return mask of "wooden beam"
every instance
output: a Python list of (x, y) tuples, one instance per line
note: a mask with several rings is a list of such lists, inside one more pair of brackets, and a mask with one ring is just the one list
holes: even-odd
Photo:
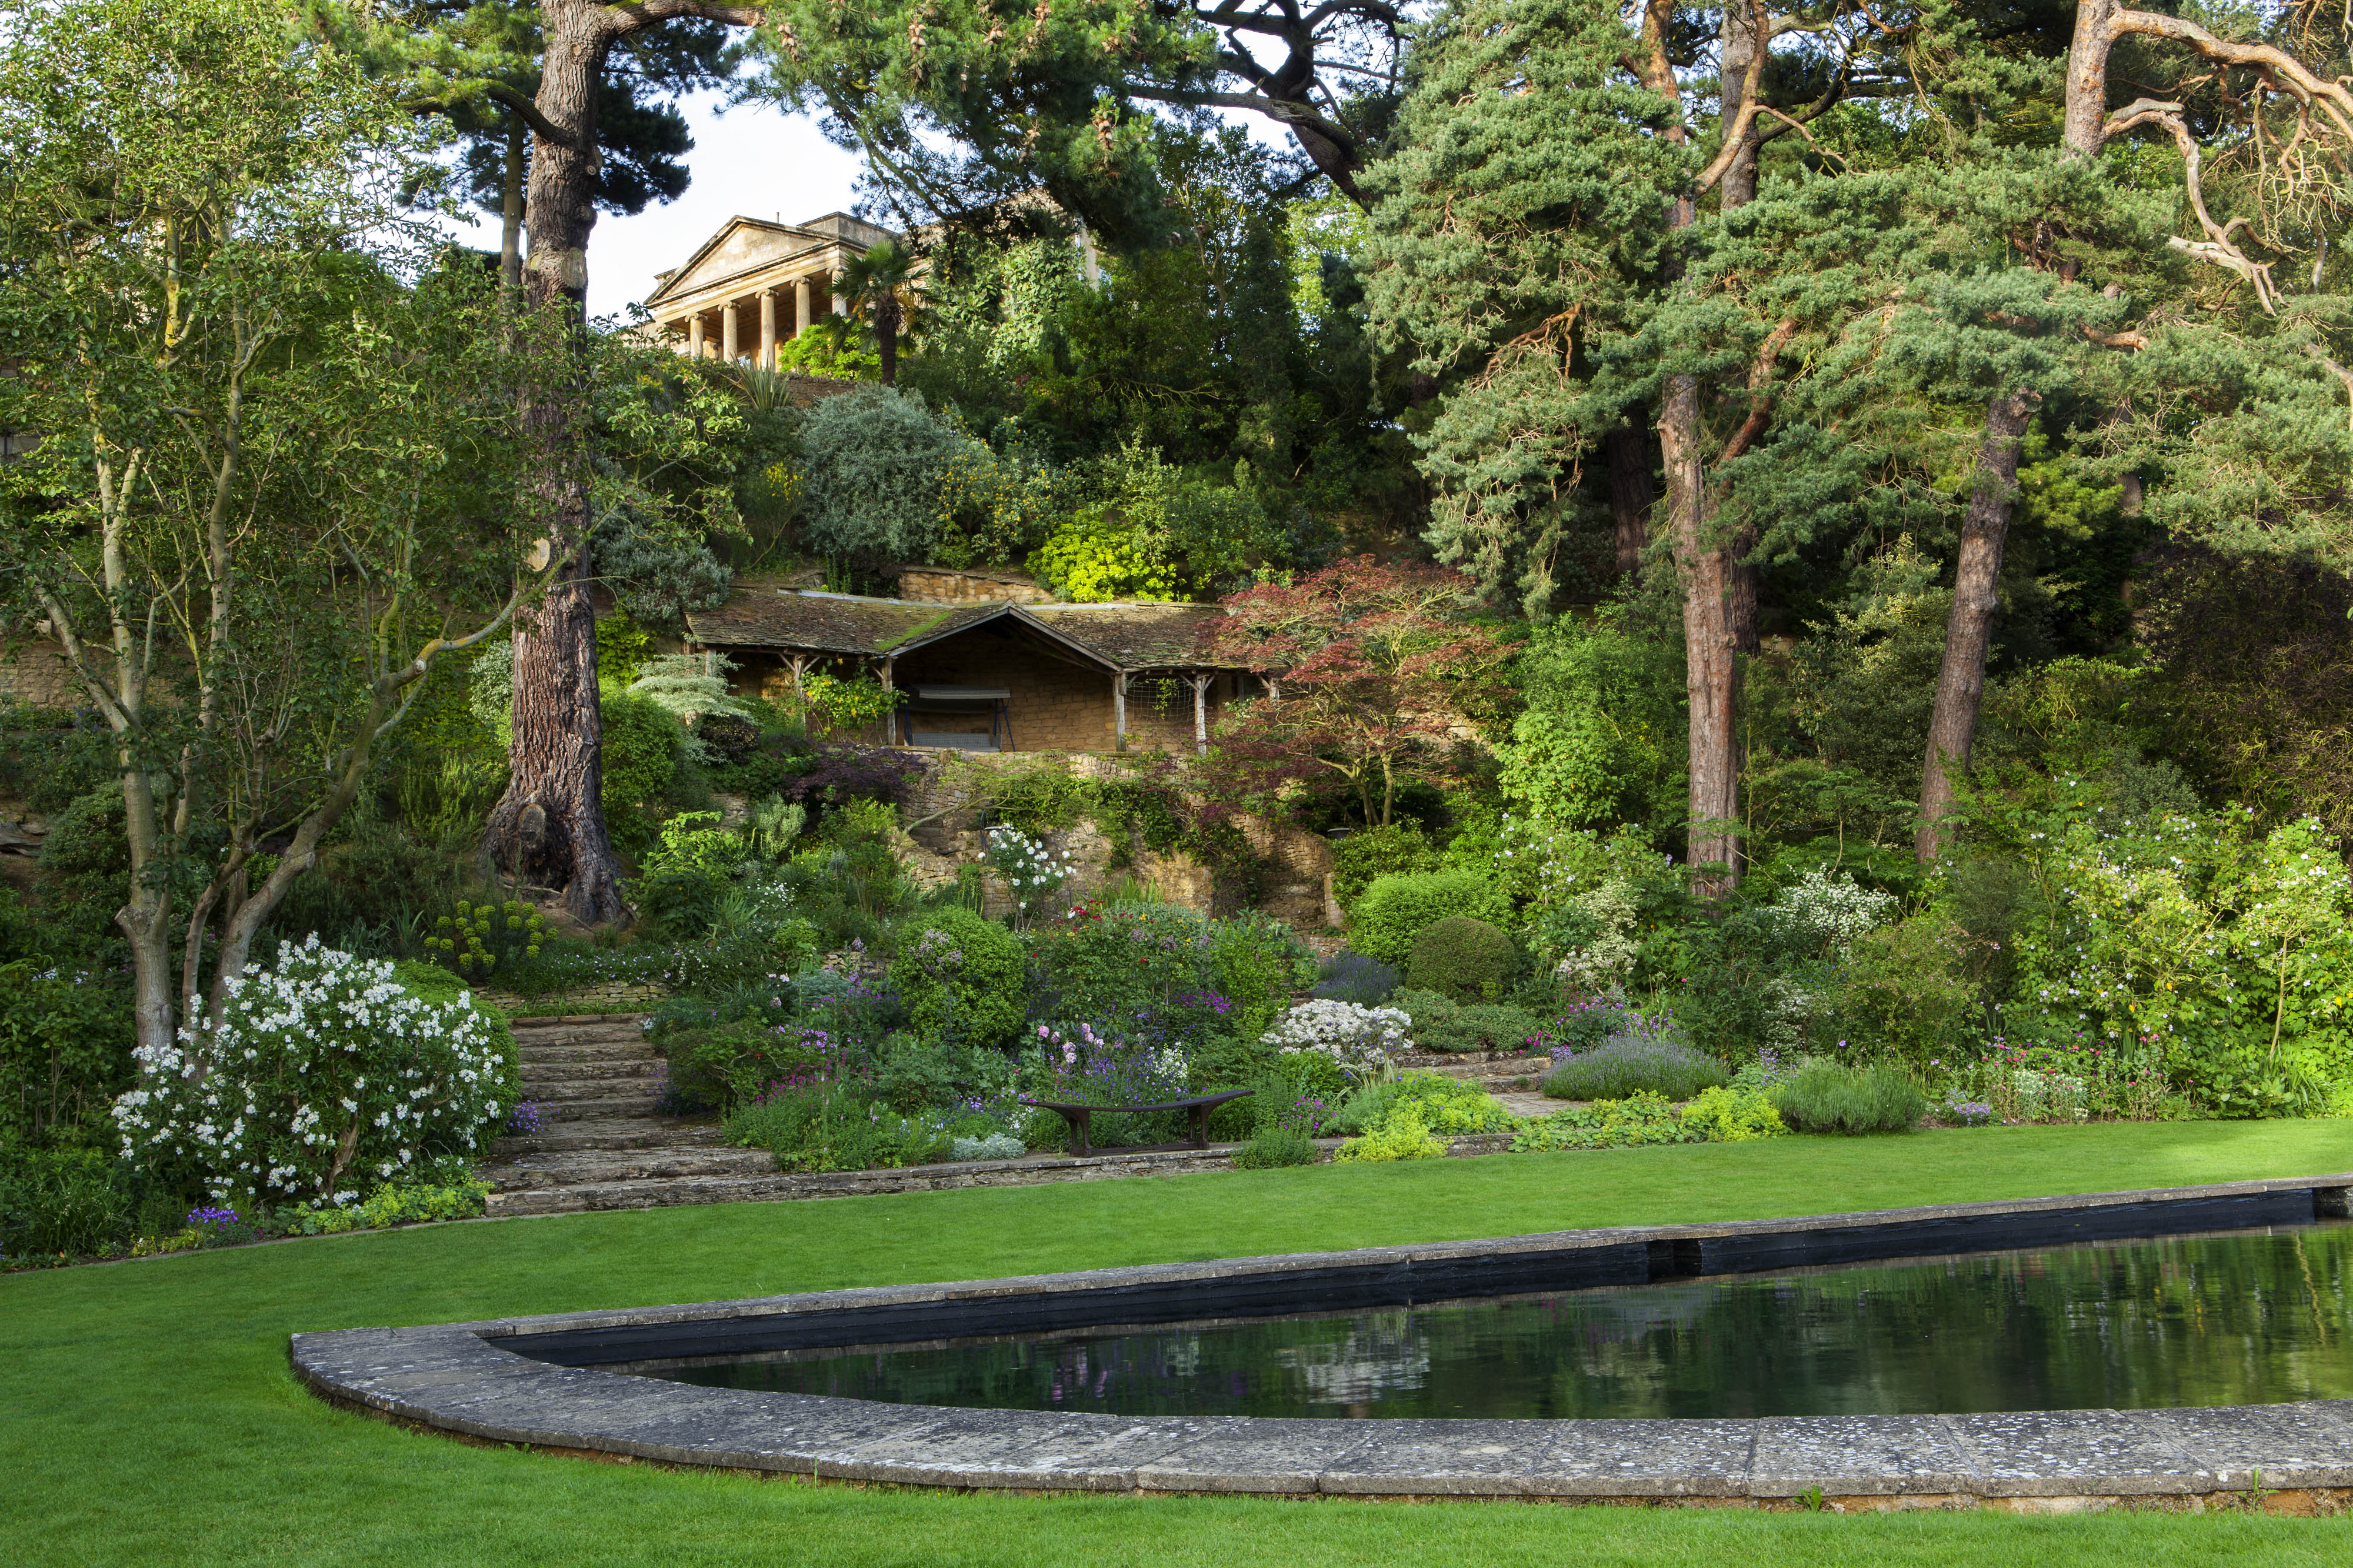
[(1207, 755), (1206, 691), (1210, 682), (1215, 679), (1214, 675), (1196, 675), (1188, 678), (1194, 696), (1197, 755)]
[(1113, 676), (1114, 732), (1114, 750), (1120, 752), (1126, 751), (1126, 672), (1119, 669)]

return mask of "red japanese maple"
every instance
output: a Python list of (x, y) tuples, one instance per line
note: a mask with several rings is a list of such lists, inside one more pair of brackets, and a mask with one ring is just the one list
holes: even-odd
[(1293, 781), (1342, 784), (1356, 795), (1367, 823), (1388, 824), (1399, 785), (1415, 781), (1442, 782), (1461, 774), (1476, 747), (1473, 717), (1490, 707), (1507, 650), (1490, 630), (1466, 618), (1472, 608), (1469, 582), (1454, 571), (1421, 563), (1380, 564), (1368, 555), (1335, 564), (1289, 584), (1265, 584), (1226, 598), (1227, 614), (1204, 629), (1204, 650), (1219, 663), (1243, 666), (1269, 681), (1268, 694), (1237, 708), (1220, 729), (1213, 765), (1240, 789), (1269, 794)]

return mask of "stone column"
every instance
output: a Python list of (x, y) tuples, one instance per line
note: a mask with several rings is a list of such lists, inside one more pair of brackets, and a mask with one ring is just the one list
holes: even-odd
[(776, 302), (775, 289), (763, 289), (759, 295), (761, 332), (758, 364), (763, 371), (774, 371), (776, 367)]
[(795, 282), (796, 323), (795, 333), (797, 337), (809, 328), (814, 319), (812, 285), (810, 279), (803, 278)]
[(739, 352), (738, 316), (735, 303), (731, 300), (722, 307), (722, 360), (732, 365), (737, 361)]
[(704, 338), (702, 319), (699, 312), (690, 319), (688, 325), (688, 356), (700, 360), (704, 356)]

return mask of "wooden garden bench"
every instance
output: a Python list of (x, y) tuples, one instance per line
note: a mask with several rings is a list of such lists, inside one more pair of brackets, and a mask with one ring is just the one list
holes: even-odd
[(1255, 1092), (1246, 1089), (1152, 1104), (1127, 1106), (1096, 1106), (1067, 1104), (1022, 1099), (1019, 1103), (1059, 1111), (1071, 1128), (1075, 1146), (1071, 1152), (1085, 1158), (1093, 1152), (1089, 1138), (1091, 1116), (1099, 1113), (1139, 1113), (1178, 1110), (1190, 1111), (1194, 1136), (1189, 1142), (1124, 1148), (1120, 1152), (1160, 1152), (1184, 1148), (1205, 1149), (1208, 1146), (1207, 1121), (1209, 1111), (1216, 1107)]

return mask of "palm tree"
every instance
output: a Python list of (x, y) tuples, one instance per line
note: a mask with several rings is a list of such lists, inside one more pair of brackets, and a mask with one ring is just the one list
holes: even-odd
[(850, 300), (850, 319), (864, 321), (875, 334), (881, 364), (881, 380), (884, 385), (895, 384), (899, 340), (920, 304), (916, 256), (895, 242), (884, 240), (847, 262), (831, 284), (832, 291)]

